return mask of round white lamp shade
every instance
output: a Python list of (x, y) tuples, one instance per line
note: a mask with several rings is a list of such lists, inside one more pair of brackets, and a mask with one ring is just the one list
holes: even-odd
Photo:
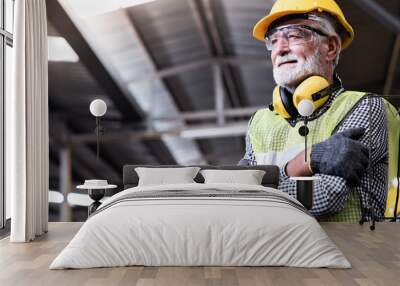
[(309, 100), (305, 99), (306, 100), (303, 100), (299, 103), (297, 108), (300, 115), (304, 117), (308, 117), (309, 116), (314, 112), (315, 108), (313, 102)]
[(99, 99), (96, 99), (92, 101), (90, 105), (90, 111), (93, 116), (97, 117), (101, 117), (105, 114), (107, 110), (107, 106), (105, 102), (103, 100)]

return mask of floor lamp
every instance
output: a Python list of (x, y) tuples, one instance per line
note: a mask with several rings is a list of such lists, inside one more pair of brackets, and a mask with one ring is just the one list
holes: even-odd
[(104, 116), (107, 110), (107, 106), (105, 102), (100, 99), (96, 99), (91, 102), (90, 107), (90, 111), (93, 116), (95, 116), (96, 120), (96, 128), (95, 130), (97, 142), (97, 161), (99, 160), (100, 144), (100, 136), (104, 134), (104, 130), (101, 124), (100, 120), (102, 116)]

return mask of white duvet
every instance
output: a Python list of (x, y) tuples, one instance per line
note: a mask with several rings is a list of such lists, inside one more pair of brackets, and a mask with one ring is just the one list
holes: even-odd
[(251, 185), (213, 184), (181, 184), (172, 185), (131, 188), (115, 195), (102, 204), (103, 210), (89, 218), (72, 240), (50, 265), (50, 269), (103, 267), (135, 265), (158, 266), (278, 266), (350, 268), (350, 264), (341, 252), (330, 239), (315, 219), (300, 209), (288, 204), (277, 201), (259, 198), (231, 197), (192, 197), (156, 198), (115, 201), (122, 197), (134, 192), (180, 190), (203, 191), (214, 188), (220, 191), (261, 190), (295, 202), (291, 197), (275, 189)]

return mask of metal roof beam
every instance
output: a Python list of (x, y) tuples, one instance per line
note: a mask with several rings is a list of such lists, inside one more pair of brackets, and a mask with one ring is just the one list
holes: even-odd
[(224, 109), (225, 101), (223, 85), (223, 76), (222, 69), (220, 65), (214, 65), (213, 68), (213, 73), (214, 91), (215, 107), (217, 115), (217, 121), (218, 125), (223, 125), (225, 122)]
[[(160, 140), (164, 134), (179, 136), (181, 128), (161, 132), (159, 131), (153, 131), (143, 130), (139, 131), (130, 129), (126, 129), (117, 131), (112, 131), (108, 132), (102, 136), (102, 143), (104, 144), (118, 142), (122, 140), (124, 141), (129, 140)], [(204, 110), (206, 111), (184, 112), (176, 116), (154, 117), (153, 121), (185, 121), (208, 120), (217, 119), (220, 115), (217, 110)], [(265, 106), (256, 106), (254, 107), (247, 107), (241, 108), (225, 109), (223, 114), (225, 119), (234, 118), (247, 119), (259, 109), (265, 108)], [(68, 137), (68, 142), (75, 145), (76, 144), (96, 143), (96, 135), (93, 133), (86, 134), (72, 135)]]
[[(204, 157), (198, 145), (195, 141), (187, 140), (179, 138), (175, 138), (171, 140), (170, 138), (164, 136), (159, 138), (161, 140), (166, 144), (175, 161), (179, 164), (195, 163), (190, 160), (194, 160), (198, 163), (205, 163)], [(131, 29), (136, 38), (137, 42), (151, 65), (157, 74), (157, 65), (148, 48), (146, 45), (142, 36), (138, 31), (134, 20), (132, 16), (124, 9), (124, 14), (129, 20), (131, 27)], [(174, 102), (174, 97), (171, 89), (167, 85), (164, 79), (160, 77), (158, 79), (167, 97), (170, 97)], [(184, 148), (188, 152), (185, 154), (179, 150), (174, 150), (179, 148), (179, 146)], [(194, 154), (193, 158), (186, 158), (188, 153)], [(151, 117), (150, 115), (150, 122), (152, 125)], [(178, 109), (176, 113), (180, 113)], [(157, 128), (153, 123), (153, 127)]]
[[(216, 119), (218, 116), (218, 112), (215, 110), (202, 110), (204, 111), (186, 112), (181, 113), (179, 117), (175, 117), (171, 116), (167, 117), (154, 117), (153, 120), (164, 120), (162, 121), (171, 120), (184, 120), (188, 121), (193, 120), (201, 120)], [(251, 106), (253, 107), (233, 108), (224, 108), (224, 114), (225, 118), (245, 117), (249, 117), (254, 114), (257, 110), (265, 108), (265, 106)]]
[(392, 52), (385, 83), (384, 88), (383, 94), (388, 95), (390, 94), (393, 84), (395, 74), (397, 66), (398, 60), (399, 62), (400, 50), (400, 32), (396, 37)]
[(126, 120), (138, 121), (144, 119), (144, 113), (134, 100), (123, 91), (114, 80), (101, 62), (91, 48), (75, 25), (69, 17), (66, 12), (57, 0), (46, 0), (47, 16), (52, 25), (60, 32), (78, 55), (81, 61), (103, 89), (117, 108), (120, 110)]
[(383, 91), (383, 94), (389, 94), (392, 88), (397, 64), (399, 58), (400, 50), (400, 18), (394, 15), (384, 8), (384, 7), (374, 0), (353, 0), (353, 3), (357, 5), (371, 16), (375, 18), (393, 32), (397, 34), (396, 39), (394, 44), (390, 61)]
[[(224, 57), (225, 55), (224, 47), (217, 26), (215, 19), (214, 13), (209, 0), (189, 0), (189, 3), (192, 10), (200, 31), (204, 40), (207, 41), (206, 46), (210, 47), (210, 52), (215, 56), (220, 57)], [(232, 73), (228, 66), (222, 66), (222, 70), (225, 86), (225, 90), (228, 92), (229, 98), (234, 106), (238, 106), (243, 105), (245, 99), (240, 96), (238, 88), (235, 83), (235, 81)]]
[[(152, 116), (180, 113), (170, 92), (163, 81), (156, 80), (144, 85), (140, 83), (137, 85), (127, 84), (124, 78), (124, 71), (135, 73), (133, 68), (127, 68), (121, 57), (120, 52), (124, 52), (125, 58), (129, 55), (134, 58), (139, 58), (141, 65), (139, 74), (154, 73), (156, 70), (156, 65), (149, 52), (143, 39), (136, 29), (134, 19), (132, 19), (127, 9), (120, 9), (104, 14), (98, 14), (89, 18), (81, 18), (79, 15), (79, 2), (69, 1), (62, 1), (64, 7), (73, 21), (79, 28), (87, 41), (93, 48), (101, 61), (117, 82), (127, 90), (140, 106), (145, 111), (149, 129), (160, 130), (167, 128), (166, 124), (157, 122), (153, 125), (151, 121)], [(177, 138), (170, 139), (164, 136), (160, 139), (165, 144), (177, 163), (182, 165), (189, 164), (205, 164), (204, 159), (195, 141), (185, 139)], [(119, 43), (113, 43), (116, 39)]]
[(238, 66), (246, 65), (250, 65), (267, 66), (269, 62), (265, 62), (264, 58), (260, 59), (255, 57), (251, 58), (222, 57), (221, 57), (215, 57), (217, 58), (203, 59), (194, 61), (187, 63), (175, 65), (171, 67), (160, 69), (153, 75), (149, 75), (137, 77), (131, 79), (126, 82), (128, 84), (135, 82), (144, 81), (151, 81), (158, 78), (160, 79), (169, 77), (173, 76), (190, 71), (202, 68), (206, 66), (211, 66), (216, 64), (223, 65), (240, 65)]
[[(224, 137), (243, 136), (245, 135), (248, 127), (248, 120), (242, 120), (234, 123), (218, 124), (205, 124), (194, 127), (178, 127), (173, 129), (162, 131), (121, 131), (105, 134), (102, 138), (102, 144), (109, 144), (133, 139), (140, 140), (156, 140), (166, 136), (174, 138), (199, 139)], [(92, 144), (96, 142), (96, 135), (89, 133), (91, 134), (82, 134), (70, 136), (68, 139), (70, 144), (74, 145), (87, 144)]]
[(387, 28), (391, 30), (397, 34), (400, 33), (400, 20), (399, 18), (392, 14), (383, 7), (380, 4), (373, 0), (353, 0), (353, 3), (357, 5), (366, 12), (386, 26)]

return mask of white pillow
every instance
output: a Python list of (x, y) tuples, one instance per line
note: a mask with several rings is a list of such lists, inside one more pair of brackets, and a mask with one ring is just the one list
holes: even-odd
[(200, 172), (204, 178), (206, 183), (229, 183), (242, 184), (257, 185), (261, 185), (264, 176), (266, 172), (262, 170), (253, 170), (255, 169), (247, 170), (223, 170), (208, 169), (200, 171)]
[(161, 168), (156, 168), (136, 167), (135, 170), (137, 172), (139, 179), (138, 186), (158, 185), (173, 184), (195, 183), (194, 179), (201, 168), (197, 167)]

